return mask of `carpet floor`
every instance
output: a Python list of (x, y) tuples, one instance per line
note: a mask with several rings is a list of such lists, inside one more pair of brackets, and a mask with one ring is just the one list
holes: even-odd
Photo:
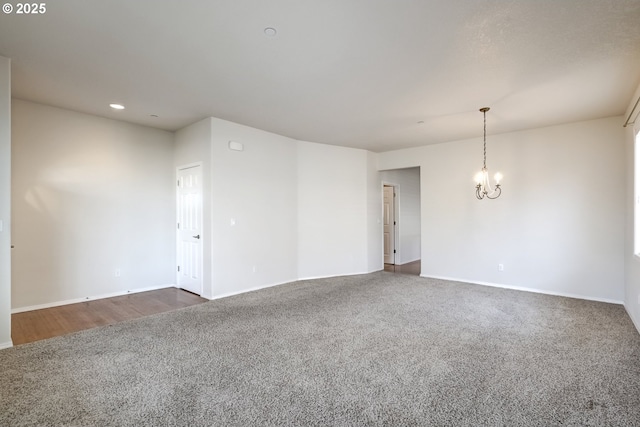
[(381, 272), (365, 275), (297, 282), (209, 302), (171, 312), (15, 347), (0, 351), (0, 426), (236, 426), (267, 425), (475, 426), (640, 425), (640, 337), (622, 306)]

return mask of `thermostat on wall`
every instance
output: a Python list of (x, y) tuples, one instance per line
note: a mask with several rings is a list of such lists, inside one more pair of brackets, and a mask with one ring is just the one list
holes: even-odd
[(229, 149), (236, 151), (243, 151), (243, 144), (238, 142), (233, 141), (229, 141)]

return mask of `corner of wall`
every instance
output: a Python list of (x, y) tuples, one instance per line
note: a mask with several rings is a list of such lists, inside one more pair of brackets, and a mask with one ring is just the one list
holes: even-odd
[(626, 189), (625, 193), (626, 203), (624, 263), (624, 305), (627, 312), (639, 333), (640, 333), (640, 259), (634, 253), (635, 218), (636, 212), (635, 196), (638, 192), (635, 188), (636, 178), (635, 179), (636, 170), (640, 165), (635, 165), (636, 153), (636, 143), (635, 139), (636, 133), (640, 131), (640, 125), (637, 121), (640, 116), (632, 117), (633, 110), (636, 106), (636, 102), (640, 96), (640, 84), (633, 95), (623, 118), (628, 119), (633, 123), (627, 126), (625, 137), (626, 181)]
[(0, 57), (0, 225), (0, 348), (12, 347), (11, 334), (11, 62), (9, 58)]
[(212, 140), (213, 118), (208, 117), (176, 131), (174, 138), (174, 168), (178, 168), (185, 165), (199, 163), (202, 167), (202, 208), (203, 220), (202, 241), (210, 243), (203, 246), (203, 279), (202, 298), (213, 299), (212, 244), (212, 184)]
[(368, 259), (367, 272), (373, 272), (383, 270), (383, 253), (382, 230), (382, 185), (380, 172), (378, 170), (379, 154), (367, 151), (367, 166), (366, 170), (367, 176), (367, 243), (367, 261)]

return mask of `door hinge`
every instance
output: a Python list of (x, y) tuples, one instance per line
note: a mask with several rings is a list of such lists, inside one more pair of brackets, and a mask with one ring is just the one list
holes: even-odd
[(177, 271), (180, 272), (180, 266), (177, 266)]
[(177, 180), (177, 186), (180, 187), (180, 180)]
[(180, 229), (180, 223), (177, 223), (177, 228)]
[(395, 255), (396, 252), (395, 248), (393, 252)]
[(396, 221), (394, 221), (393, 225), (396, 225)]

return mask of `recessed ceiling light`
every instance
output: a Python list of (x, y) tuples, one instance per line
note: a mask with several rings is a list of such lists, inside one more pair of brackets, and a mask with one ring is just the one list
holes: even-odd
[(157, 118), (158, 116), (159, 115), (153, 114), (151, 114), (150, 117)]
[(277, 32), (278, 31), (274, 28), (272, 27), (268, 27), (264, 29), (265, 36), (272, 37), (276, 36)]
[(126, 108), (122, 105), (113, 103), (109, 105), (112, 109), (118, 110), (122, 110)]
[(424, 122), (425, 121), (421, 120), (416, 123), (418, 124), (424, 124)]

